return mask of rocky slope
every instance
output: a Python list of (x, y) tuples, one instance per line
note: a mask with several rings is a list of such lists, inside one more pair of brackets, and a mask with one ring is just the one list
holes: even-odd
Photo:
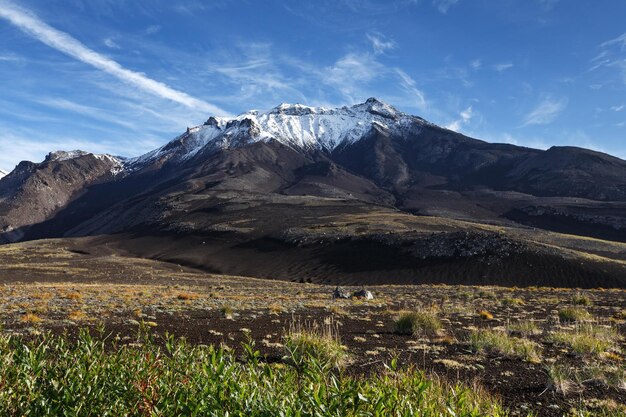
[(51, 218), (59, 211), (63, 209), (72, 201), (87, 191), (88, 187), (98, 183), (113, 181), (122, 170), (122, 160), (108, 155), (98, 155), (80, 151), (66, 152), (51, 152), (42, 163), (22, 162), (9, 174), (2, 178), (0, 182), (0, 241), (14, 241), (23, 238), (29, 226), (42, 222)]

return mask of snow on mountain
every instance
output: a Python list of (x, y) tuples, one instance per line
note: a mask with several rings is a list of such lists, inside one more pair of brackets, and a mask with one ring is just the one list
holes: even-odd
[(260, 141), (276, 140), (287, 146), (297, 149), (331, 151), (342, 145), (356, 142), (375, 126), (392, 131), (404, 131), (411, 128), (416, 129), (427, 123), (423, 119), (400, 112), (392, 106), (371, 97), (365, 103), (337, 108), (311, 107), (299, 104), (282, 104), (265, 112), (255, 110), (249, 111), (233, 118), (211, 117), (202, 125), (190, 128), (183, 134), (164, 146), (139, 157), (127, 160), (125, 165), (131, 170), (139, 169), (146, 164), (163, 159), (179, 162), (189, 159), (207, 146), (223, 149), (237, 147)]
[(86, 156), (92, 156), (104, 162), (107, 162), (111, 164), (111, 172), (114, 176), (125, 170), (124, 169), (124, 158), (114, 156), (107, 154), (96, 154), (80, 150), (74, 150), (72, 151), (58, 151), (50, 152), (45, 158), (44, 162), (61, 161), (65, 161)]

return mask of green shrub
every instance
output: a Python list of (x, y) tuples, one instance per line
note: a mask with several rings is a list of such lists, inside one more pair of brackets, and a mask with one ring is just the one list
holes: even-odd
[(443, 327), (441, 322), (433, 313), (419, 312), (401, 312), (395, 322), (395, 332), (401, 334), (407, 334), (417, 336), (425, 335), (426, 336), (435, 336)]

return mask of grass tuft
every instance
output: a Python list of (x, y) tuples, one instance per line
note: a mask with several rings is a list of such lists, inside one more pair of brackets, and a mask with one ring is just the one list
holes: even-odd
[(577, 293), (572, 296), (571, 301), (572, 304), (575, 305), (583, 306), (587, 306), (591, 305), (591, 299), (586, 295), (582, 293)]
[(599, 355), (617, 348), (617, 342), (620, 338), (619, 334), (615, 328), (589, 324), (578, 325), (573, 331), (559, 331), (555, 332), (550, 336), (550, 340), (555, 343), (567, 346), (575, 353), (581, 355)]
[(434, 314), (425, 312), (401, 312), (395, 322), (395, 332), (401, 334), (407, 334), (415, 336), (436, 336), (443, 326), (441, 322)]
[(288, 332), (284, 339), (285, 348), (289, 361), (299, 367), (300, 367), (313, 361), (324, 368), (341, 369), (349, 362), (349, 356), (345, 348), (341, 343), (336, 326), (332, 321), (328, 321), (328, 324), (320, 325), (316, 322), (309, 324), (303, 324), (299, 322), (292, 323)]
[(471, 332), (468, 340), (471, 350), (477, 353), (493, 353), (513, 357), (517, 357), (533, 363), (540, 363), (541, 357), (538, 345), (530, 340), (523, 338), (511, 337), (506, 332), (487, 329), (480, 329)]
[(590, 313), (586, 310), (582, 308), (578, 307), (567, 307), (559, 310), (558, 313), (559, 319), (563, 322), (578, 322), (590, 320), (592, 317)]

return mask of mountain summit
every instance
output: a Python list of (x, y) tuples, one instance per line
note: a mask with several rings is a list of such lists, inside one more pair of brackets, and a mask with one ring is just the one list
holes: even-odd
[[(522, 237), (529, 226), (555, 232), (626, 242), (626, 161), (608, 155), (575, 147), (554, 147), (545, 151), (506, 144), (494, 144), (471, 138), (402, 112), (372, 97), (363, 103), (336, 108), (312, 107), (299, 104), (282, 104), (266, 111), (249, 111), (233, 118), (210, 117), (201, 125), (192, 127), (163, 146), (141, 156), (129, 159), (80, 151), (50, 153), (42, 163), (22, 162), (0, 182), (0, 240), (5, 242), (50, 237), (108, 236), (107, 247), (119, 246), (143, 256), (154, 256), (219, 272), (293, 279), (302, 274), (318, 279), (322, 277), (354, 277), (359, 263), (345, 260), (369, 254), (371, 262), (358, 278), (375, 280), (392, 273), (403, 282), (414, 282), (412, 277), (457, 277), (460, 272), (449, 265), (462, 265), (471, 282), (512, 273), (512, 282), (519, 284), (524, 279), (551, 279), (546, 266), (554, 264), (583, 281), (598, 272), (582, 268), (571, 252), (554, 253), (552, 239), (546, 247)], [(624, 273), (603, 266), (605, 279), (612, 280)], [(494, 232), (497, 227), (515, 231), (505, 236)], [(440, 219), (427, 226), (416, 219)], [(525, 267), (511, 267), (521, 261)]]

